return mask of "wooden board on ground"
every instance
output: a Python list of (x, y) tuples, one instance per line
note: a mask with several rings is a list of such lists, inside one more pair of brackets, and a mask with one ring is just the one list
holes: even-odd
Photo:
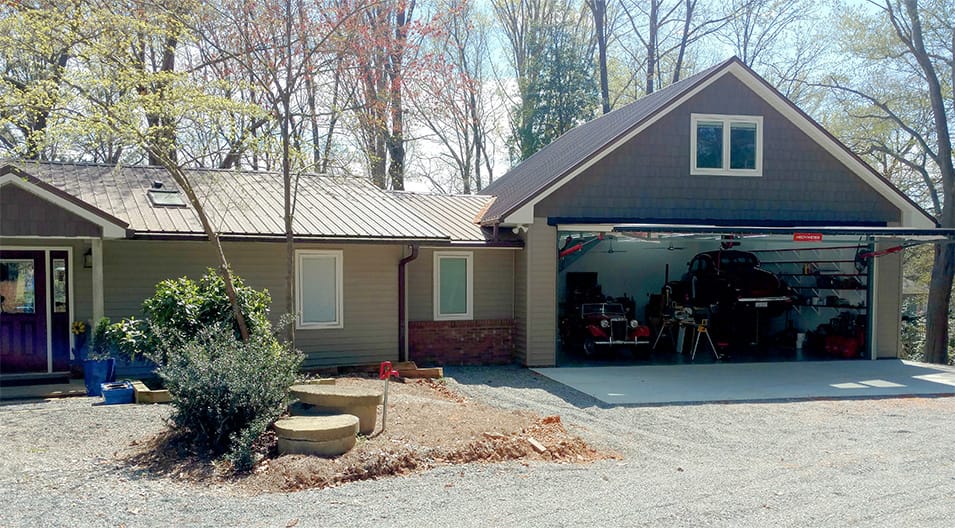
[(135, 402), (139, 404), (154, 403), (167, 403), (171, 401), (171, 396), (168, 390), (150, 390), (142, 381), (132, 381), (135, 397)]
[(398, 369), (399, 375), (406, 378), (443, 378), (443, 367), (434, 367), (432, 368), (404, 369), (406, 370)]

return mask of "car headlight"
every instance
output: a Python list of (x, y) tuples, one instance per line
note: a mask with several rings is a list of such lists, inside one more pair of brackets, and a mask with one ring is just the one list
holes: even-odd
[(603, 319), (600, 322), (600, 326), (603, 328), (609, 328), (610, 324), (609, 320)]
[(640, 325), (639, 324), (637, 320), (631, 320), (629, 325), (630, 327), (635, 329), (636, 328)]

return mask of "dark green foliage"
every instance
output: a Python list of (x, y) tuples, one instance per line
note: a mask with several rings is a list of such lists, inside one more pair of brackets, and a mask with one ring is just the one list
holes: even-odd
[(88, 359), (95, 360), (105, 359), (112, 356), (109, 334), (109, 328), (111, 323), (110, 319), (104, 317), (98, 321), (91, 335), (91, 343), (88, 355)]
[(573, 26), (565, 22), (538, 28), (534, 31), (535, 40), (539, 45), (539, 51), (529, 56), (528, 79), (522, 80), (521, 93), (522, 99), (517, 118), (516, 136), (512, 142), (512, 155), (524, 160), (569, 130), (595, 117), (600, 100), (598, 87), (587, 51), (587, 44), (575, 31)]
[(167, 359), (157, 372), (173, 396), (173, 422), (200, 448), (207, 450), (213, 456), (226, 455), (240, 471), (249, 469), (253, 463), (252, 444), (287, 407), (288, 389), (294, 381), (302, 360), (300, 353), (278, 343), (270, 333), (260, 331), (252, 335), (249, 343), (242, 343), (227, 329), (208, 327), (197, 332), (192, 339), (165, 350)]
[[(238, 340), (240, 335), (225, 290), (223, 278), (214, 270), (210, 268), (198, 283), (186, 277), (166, 280), (157, 284), (155, 294), (143, 303), (144, 314), (151, 327), (164, 334), (163, 339), (174, 344), (197, 335), (204, 328), (215, 327), (231, 329)], [(245, 285), (240, 277), (234, 275), (233, 280), (241, 309), (251, 335), (271, 332), (268, 314), (271, 300), (267, 290), (259, 291)]]

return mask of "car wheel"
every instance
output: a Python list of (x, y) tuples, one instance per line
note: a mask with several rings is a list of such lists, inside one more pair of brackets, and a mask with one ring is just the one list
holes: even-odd
[(585, 356), (590, 357), (594, 357), (596, 354), (596, 345), (595, 341), (592, 337), (588, 337), (584, 339), (582, 348)]

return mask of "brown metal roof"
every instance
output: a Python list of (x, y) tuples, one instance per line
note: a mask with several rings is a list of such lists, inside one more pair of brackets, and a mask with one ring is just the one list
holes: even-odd
[[(430, 223), (449, 235), (453, 243), (486, 242), (492, 240), (493, 230), (477, 223), (478, 218), (494, 199), (488, 196), (476, 195), (442, 195), (405, 192), (391, 192), (390, 194)], [(510, 231), (506, 230), (498, 233), (498, 242), (510, 242), (516, 240)]]
[[(366, 180), (315, 175), (303, 175), (299, 182), (294, 231), (299, 238), (368, 239), (445, 242), (458, 241), (484, 242), (489, 239), (472, 221), (489, 197), (407, 195), (382, 191)], [(146, 195), (154, 181), (162, 182), (165, 189), (177, 189), (176, 185), (164, 169), (156, 167), (118, 166), (17, 161), (5, 163), (107, 214), (127, 222), (135, 235), (203, 235), (198, 218), (191, 207), (155, 207)], [(202, 200), (211, 222), (224, 237), (283, 237), (283, 188), (280, 174), (269, 172), (189, 169), (188, 174)]]

